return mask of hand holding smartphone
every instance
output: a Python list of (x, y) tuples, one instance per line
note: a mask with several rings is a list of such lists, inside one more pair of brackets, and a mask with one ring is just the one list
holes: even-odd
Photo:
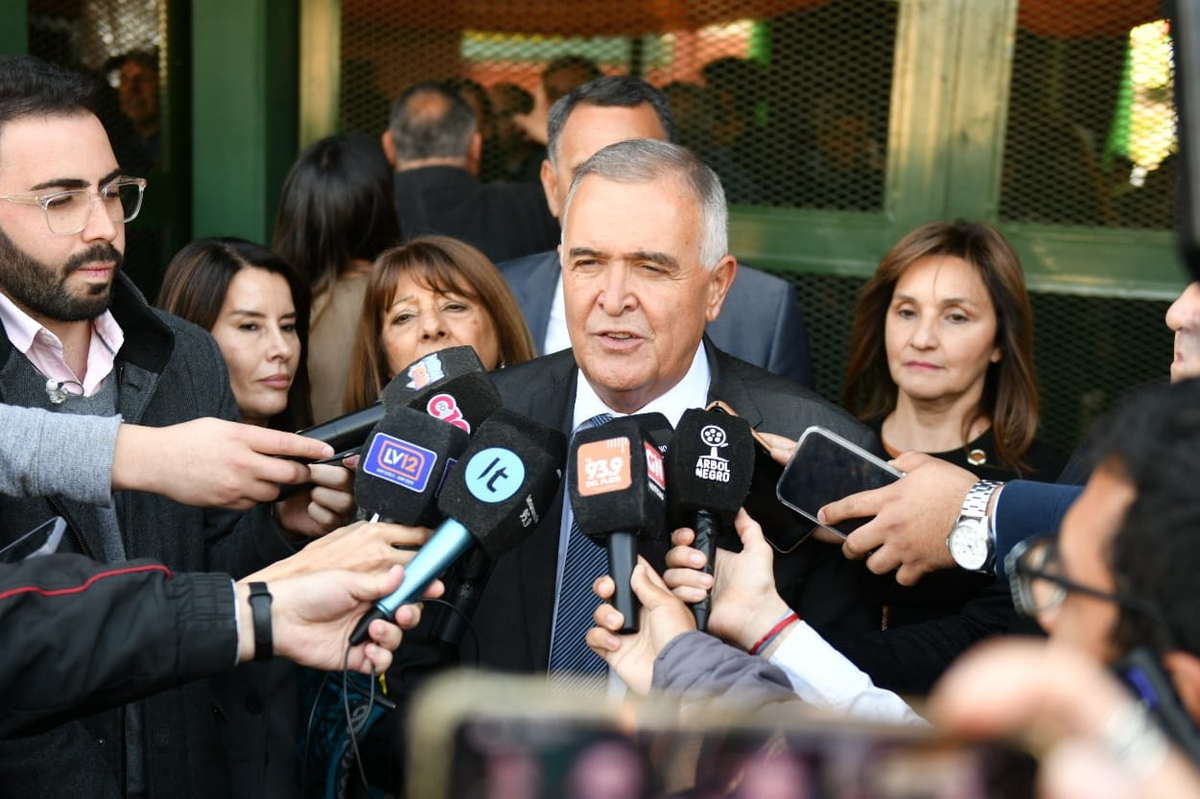
[[(897, 481), (904, 474), (889, 464), (835, 433), (819, 426), (811, 426), (804, 431), (776, 486), (776, 495), (780, 502), (817, 524), (818, 509), (829, 503), (859, 492), (883, 487)], [(847, 519), (835, 527), (821, 525), (843, 538), (870, 520), (869, 518)]]

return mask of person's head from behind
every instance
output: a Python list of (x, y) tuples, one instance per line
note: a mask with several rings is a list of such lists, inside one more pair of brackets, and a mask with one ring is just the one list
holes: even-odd
[(121, 265), (125, 242), (125, 223), (140, 210), (141, 187), (123, 178), (105, 130), (93, 111), (93, 84), (82, 76), (32, 56), (0, 56), (0, 199), (0, 290), (31, 316), (44, 324), (75, 323), (96, 318), (108, 308), (113, 281)]
[(721, 115), (721, 102), (716, 93), (707, 88), (680, 81), (675, 81), (664, 86), (662, 90), (675, 114), (678, 126), (678, 144), (697, 152), (708, 150), (717, 145), (717, 132)]
[(1166, 323), (1175, 333), (1174, 353), (1170, 373), (1173, 381), (1200, 376), (1200, 280), (1188, 285), (1183, 292), (1170, 306), (1166, 315)]
[(397, 171), (429, 165), (443, 165), (456, 166), (477, 174), (482, 146), (482, 140), (475, 115), (470, 105), (460, 92), (441, 83), (425, 82), (409, 88), (393, 103), (388, 130), (382, 136), (382, 145), (388, 160)]
[(527, 91), (514, 83), (502, 82), (492, 86), (489, 90), (489, 94), (495, 114), (495, 122), (496, 134), (502, 145), (510, 150), (525, 147), (530, 143), (513, 119), (515, 115), (529, 114), (534, 108), (534, 97)]
[(552, 104), (577, 87), (599, 78), (602, 74), (596, 63), (592, 60), (580, 55), (567, 55), (556, 58), (548, 63), (542, 74), (542, 83), (547, 102)]
[(282, 188), (273, 241), (273, 249), (309, 282), (315, 296), (322, 294), (340, 277), (359, 265), (366, 267), (385, 249), (399, 242), (401, 233), (394, 208), (392, 190), (392, 171), (377, 141), (364, 136), (351, 134), (328, 137), (309, 146), (292, 166)]
[(457, 92), (469, 105), (475, 118), (477, 131), (485, 139), (495, 134), (495, 126), (496, 110), (488, 90), (475, 80), (464, 77), (456, 77), (445, 80), (442, 85), (447, 89)]
[(169, 263), (156, 305), (208, 330), (217, 342), (229, 372), (231, 385), (243, 422), (288, 430), (299, 430), (311, 423), (304, 356), (308, 338), (310, 290), (282, 258), (264, 247), (239, 238), (205, 238), (186, 244)]
[(1057, 537), (1037, 540), (1015, 554), (1010, 569), (1028, 600), (1026, 610), (1034, 613), (1053, 640), (1080, 648), (1099, 660), (1110, 662), (1141, 646), (1155, 654), (1170, 673), (1193, 718), (1200, 718), (1200, 616), (1195, 610), (1200, 594), (1195, 564), (1200, 563), (1200, 495), (1196, 490), (1200, 468), (1200, 379), (1136, 391), (1095, 428), (1101, 432), (1092, 445), (1098, 464), (1084, 491), (1066, 513)]
[(726, 112), (734, 115), (746, 122), (752, 122), (758, 103), (763, 99), (765, 84), (763, 69), (757, 62), (735, 57), (724, 57), (705, 64), (701, 69), (701, 74), (707, 87), (716, 92), (721, 100)]
[(577, 363), (592, 387), (609, 407), (618, 412), (635, 412), (676, 385), (689, 370), (701, 341), (706, 323), (716, 318), (736, 271), (736, 261), (727, 253), (727, 212), (722, 187), (716, 175), (690, 152), (667, 142), (633, 139), (611, 145), (592, 156), (577, 171), (564, 207), (561, 254), (567, 327)]
[(549, 112), (547, 154), (541, 168), (541, 180), (550, 210), (556, 217), (560, 217), (574, 174), (585, 161), (601, 149), (616, 142), (635, 139), (675, 140), (675, 122), (669, 103), (661, 91), (640, 78), (625, 76), (605, 76), (578, 87), (554, 103)]
[(430, 352), (462, 345), (472, 345), (485, 367), (491, 370), (534, 358), (533, 340), (513, 295), (497, 269), (485, 255), (472, 246), (452, 238), (432, 235), (416, 238), (382, 253), (374, 264), (351, 357), (346, 399), (347, 408), (359, 408), (377, 400), (384, 386), (400, 370)]
[(997, 230), (983, 223), (956, 221), (925, 224), (908, 234), (884, 256), (874, 276), (862, 289), (857, 302), (844, 401), (847, 408), (857, 410), (862, 418), (884, 418), (904, 402), (919, 407), (953, 407), (962, 412), (963, 444), (968, 442), (968, 432), (979, 419), (991, 420), (999, 461), (1018, 470), (1037, 429), (1038, 404), (1032, 345), (1032, 313), (1019, 258)]
[(814, 124), (816, 135), (816, 144), (822, 155), (838, 170), (851, 170), (859, 168), (868, 163), (866, 156), (872, 152), (871, 141), (871, 114), (865, 102), (853, 95), (834, 92), (826, 94), (819, 98), (814, 108)]

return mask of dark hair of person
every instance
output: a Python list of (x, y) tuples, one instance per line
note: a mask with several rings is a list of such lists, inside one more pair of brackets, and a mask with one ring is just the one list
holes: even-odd
[[(549, 76), (558, 72), (573, 71), (582, 76), (581, 84), (594, 80), (602, 75), (599, 65), (593, 60), (585, 56), (574, 54), (567, 54), (553, 59), (548, 62), (542, 73), (542, 83), (548, 94), (550, 93)], [(555, 96), (550, 96), (551, 101), (559, 99)]]
[(462, 158), (467, 155), (472, 137), (478, 129), (474, 111), (460, 92), (444, 83), (424, 82), (410, 87), (394, 102), (390, 116), (389, 127), (398, 163), (435, 158)]
[(345, 401), (346, 408), (365, 407), (377, 400), (391, 376), (382, 339), (382, 318), (392, 301), (401, 276), (408, 275), (419, 284), (439, 293), (455, 293), (479, 305), (491, 320), (497, 336), (502, 365), (513, 365), (536, 357), (533, 341), (520, 309), (505, 280), (489, 259), (473, 246), (449, 237), (429, 235), (415, 238), (380, 255), (373, 267), (351, 356)]
[(1157, 623), (1138, 612), (1122, 607), (1112, 639), (1122, 652), (1142, 645), (1159, 654), (1175, 649), (1200, 656), (1200, 571), (1200, 493), (1196, 489), (1200, 484), (1200, 379), (1195, 378), (1168, 385), (1154, 385), (1131, 394), (1106, 418), (1093, 427), (1096, 432), (1091, 446), (1101, 469), (1111, 468), (1131, 483), (1137, 493), (1109, 547), (1108, 562), (1119, 594), (1153, 605), (1161, 618)]
[(603, 107), (635, 108), (643, 104), (650, 104), (666, 134), (668, 141), (675, 141), (676, 132), (674, 115), (667, 99), (661, 91), (642, 79), (630, 76), (604, 76), (577, 87), (554, 103), (549, 112), (547, 150), (550, 161), (554, 163), (557, 157), (558, 141), (569, 117), (575, 107), (582, 104)]
[(236, 274), (246, 268), (259, 268), (283, 277), (288, 283), (296, 313), (296, 327), (301, 349), (297, 367), (284, 411), (268, 420), (268, 428), (294, 431), (310, 426), (312, 419), (306, 363), (311, 295), (308, 287), (295, 270), (274, 252), (253, 242), (234, 237), (199, 238), (179, 250), (168, 265), (156, 305), (211, 332), (215, 326), (231, 282)]
[(351, 261), (373, 261), (378, 254), (402, 240), (395, 210), (392, 189), (393, 172), (377, 140), (354, 133), (321, 139), (304, 150), (291, 168), (282, 187), (272, 248), (302, 275), (316, 297), (328, 291), (337, 279), (351, 268)]
[(23, 55), (0, 55), (0, 127), (13, 120), (30, 116), (72, 116), (85, 113), (95, 113), (95, 83), (86, 76), (33, 56)]
[(907, 234), (882, 259), (874, 275), (860, 291), (855, 313), (843, 401), (846, 408), (864, 419), (881, 418), (895, 410), (899, 389), (889, 373), (885, 339), (886, 320), (895, 287), (904, 273), (918, 261), (935, 255), (961, 258), (979, 273), (992, 302), (997, 319), (996, 344), (1002, 351), (1000, 362), (989, 364), (979, 407), (963, 421), (964, 444), (972, 424), (980, 417), (990, 417), (998, 460), (1019, 474), (1028, 468), (1023, 460), (1038, 430), (1038, 394), (1033, 358), (1032, 312), (1021, 265), (1015, 252), (999, 232), (985, 223), (960, 221), (927, 223)]

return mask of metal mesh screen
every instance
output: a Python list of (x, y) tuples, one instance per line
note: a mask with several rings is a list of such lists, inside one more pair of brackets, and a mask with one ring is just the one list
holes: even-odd
[[(551, 100), (597, 74), (639, 74), (666, 91), (677, 116), (679, 141), (700, 155), (720, 176), (732, 203), (851, 210), (881, 209), (897, 3), (886, 0), (794, 0), (790, 2), (610, 3), (590, 13), (578, 3), (519, 2), (397, 5), (386, 0), (352, 0), (343, 4), (340, 122), (343, 129), (376, 135), (386, 127), (389, 102), (416, 81), (465, 78), (485, 134), (484, 178), (537, 179), (527, 160), (531, 148), (510, 120), (514, 112), (528, 111), (540, 83)], [(755, 11), (781, 11), (766, 18)]]
[(1012, 76), (1000, 211), (1002, 220), (1091, 226), (1169, 229), (1173, 224), (1176, 164), (1170, 35), (1166, 21), (1157, 19), (1157, 4), (1135, 0), (1107, 4), (1089, 17), (1067, 2), (1055, 7), (1043, 0), (1025, 0), (1020, 4)]
[[(575, 3), (516, 0), (397, 5), (385, 0), (346, 0), (342, 7), (341, 127), (375, 135), (385, 128), (390, 101), (415, 81), (464, 77), (482, 87), (474, 102), (485, 120), (484, 178), (536, 179), (537, 153), (521, 140), (510, 116), (529, 109), (542, 78), (553, 91), (587, 79), (590, 71), (641, 75), (666, 91), (678, 118), (680, 142), (698, 152), (720, 175), (732, 203), (841, 211), (882, 211), (897, 20), (901, 4), (892, 0), (835, 0)], [(1153, 0), (1113, 0), (1081, 10), (1077, 4), (1021, 0), (1003, 161), (1000, 221), (1116, 227), (1169, 228), (1172, 219), (1174, 143), (1168, 32)], [(1162, 321), (1166, 303), (1043, 294), (1034, 297), (1037, 359), (1042, 388), (1043, 438), (1068, 453), (1086, 426), (1130, 386), (1166, 375), (1171, 338)], [(807, 317), (819, 390), (839, 402), (853, 305), (861, 279), (814, 274), (789, 274)], [(931, 216), (954, 216), (954, 209), (929, 209)], [(558, 74), (544, 75), (552, 61)]]

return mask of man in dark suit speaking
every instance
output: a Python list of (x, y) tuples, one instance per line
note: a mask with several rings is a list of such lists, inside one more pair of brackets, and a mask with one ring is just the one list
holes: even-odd
[[(624, 76), (601, 77), (575, 89), (555, 103), (549, 114), (547, 159), (542, 162), (541, 180), (550, 212), (559, 217), (573, 177), (580, 165), (602, 147), (623, 140), (642, 138), (670, 141), (674, 140), (674, 120), (668, 101), (659, 90), (639, 78)], [(814, 385), (806, 328), (792, 285), (777, 277), (742, 265), (737, 270), (738, 278), (726, 296), (723, 314), (708, 325), (707, 332), (717, 346), (728, 353), (813, 389)], [(559, 254), (554, 249), (499, 264), (500, 270), (509, 283), (530, 328), (539, 354), (550, 353), (569, 346), (562, 301)]]
[[(873, 435), (847, 414), (806, 388), (721, 352), (705, 335), (705, 324), (719, 317), (738, 264), (727, 252), (725, 197), (716, 175), (683, 147), (641, 138), (604, 147), (579, 168), (564, 205), (563, 290), (571, 348), (493, 373), (506, 407), (571, 434), (599, 414), (662, 413), (675, 426), (685, 410), (721, 399), (757, 428), (794, 437), (811, 424), (821, 424), (869, 449), (878, 449)], [(527, 540), (496, 560), (473, 621), (474, 634), (463, 638), (461, 662), (515, 672), (577, 671), (567, 649), (588, 654), (602, 670), (604, 664), (586, 648), (585, 636), (597, 599), (582, 603), (582, 626), (572, 627), (562, 598), (579, 588), (590, 593), (591, 578), (571, 577), (574, 553), (597, 545), (571, 532), (560, 495)], [(875, 581), (860, 564), (846, 561), (836, 547), (810, 540), (775, 561), (781, 594), (809, 621), (862, 629), (879, 626), (880, 607), (872, 589)], [(407, 692), (437, 660), (438, 653), (408, 637), (388, 683)]]

